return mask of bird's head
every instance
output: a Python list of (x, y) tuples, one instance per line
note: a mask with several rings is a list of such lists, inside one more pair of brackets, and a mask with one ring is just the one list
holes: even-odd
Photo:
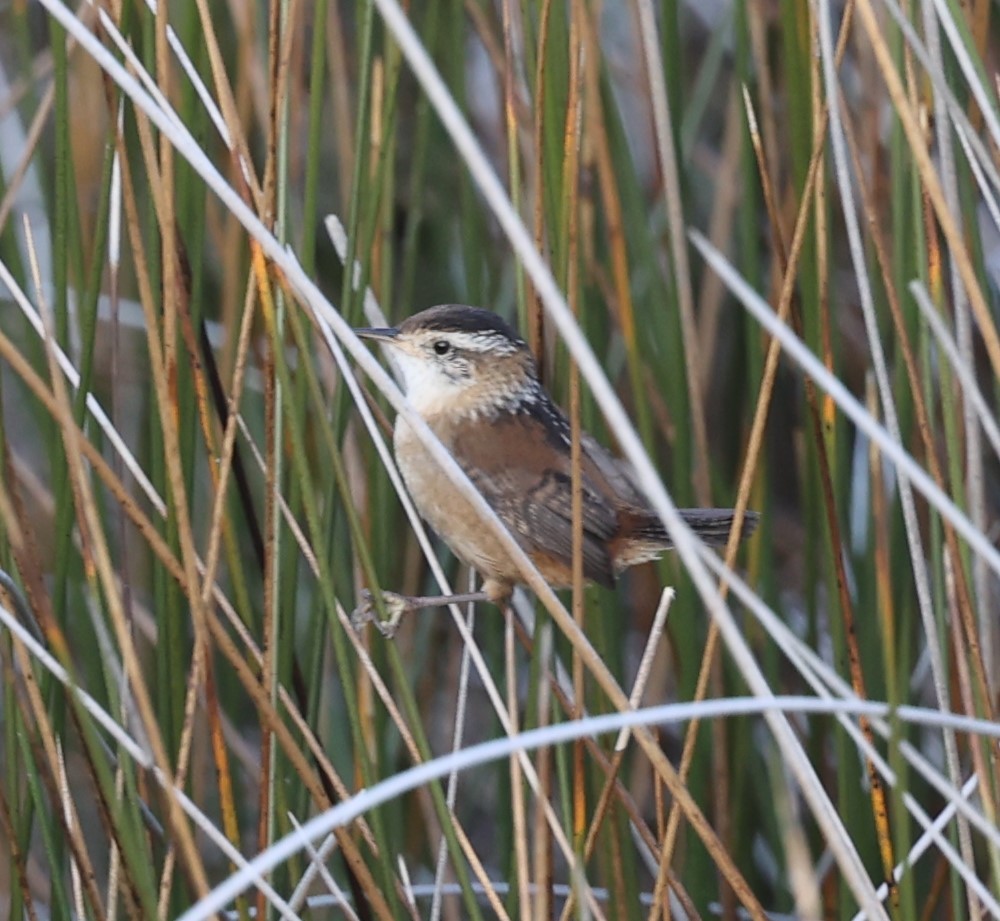
[(425, 418), (448, 413), (457, 417), (487, 415), (501, 411), (531, 397), (538, 386), (537, 369), (529, 347), (507, 323), (491, 311), (463, 305), (441, 305), (423, 311), (408, 318), (397, 328), (354, 330), (360, 337), (381, 342), (390, 348), (407, 397)]

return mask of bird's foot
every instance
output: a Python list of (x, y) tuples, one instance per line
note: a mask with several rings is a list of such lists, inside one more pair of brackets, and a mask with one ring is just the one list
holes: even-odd
[(494, 598), (484, 592), (474, 592), (441, 596), (408, 596), (390, 592), (382, 592), (380, 596), (387, 615), (384, 620), (379, 617), (379, 611), (373, 593), (366, 589), (361, 592), (361, 602), (352, 613), (351, 622), (355, 629), (359, 629), (365, 624), (370, 622), (385, 636), (391, 638), (395, 633), (404, 614), (425, 608), (440, 607), (455, 604), (463, 604), (490, 601), (497, 603)]
[(379, 594), (387, 617), (382, 618), (373, 593), (367, 589), (361, 591), (360, 602), (351, 614), (351, 624), (358, 631), (367, 623), (372, 623), (379, 632), (387, 638), (393, 638), (405, 613), (417, 609), (411, 598), (392, 592), (383, 592)]

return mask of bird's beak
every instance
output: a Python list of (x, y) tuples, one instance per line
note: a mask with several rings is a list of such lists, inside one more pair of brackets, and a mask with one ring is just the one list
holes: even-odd
[(399, 336), (399, 330), (396, 328), (356, 328), (353, 332), (360, 338), (392, 343)]

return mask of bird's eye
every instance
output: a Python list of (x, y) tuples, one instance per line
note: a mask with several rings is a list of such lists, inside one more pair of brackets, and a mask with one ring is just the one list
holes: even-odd
[(446, 340), (439, 340), (433, 343), (433, 348), (436, 354), (440, 356), (444, 356), (449, 352), (451, 347), (449, 342)]

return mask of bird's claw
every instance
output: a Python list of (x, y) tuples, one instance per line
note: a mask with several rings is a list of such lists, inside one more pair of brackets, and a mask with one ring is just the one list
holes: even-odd
[(387, 616), (383, 621), (379, 615), (379, 609), (374, 595), (368, 588), (361, 591), (360, 602), (351, 614), (351, 623), (355, 630), (359, 630), (367, 623), (372, 623), (379, 632), (388, 639), (393, 637), (404, 614), (411, 609), (410, 603), (404, 596), (391, 592), (382, 592), (380, 597)]

